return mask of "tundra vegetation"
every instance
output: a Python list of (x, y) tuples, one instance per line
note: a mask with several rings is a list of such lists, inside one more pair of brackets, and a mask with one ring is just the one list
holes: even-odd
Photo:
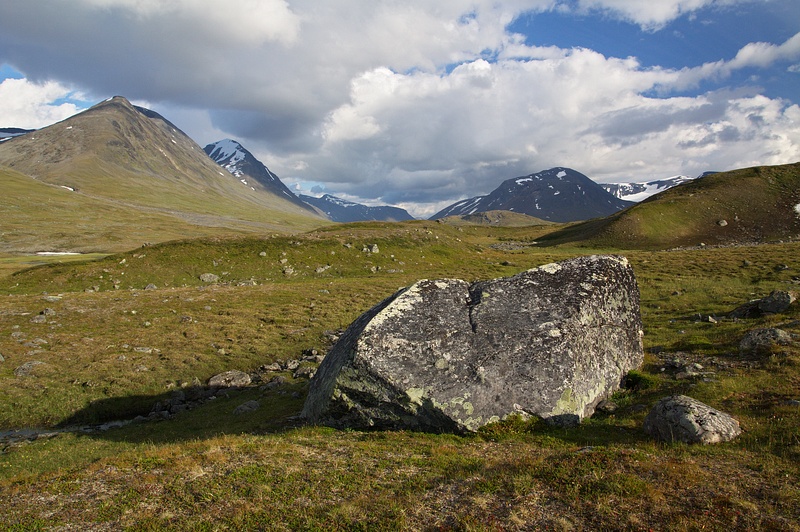
[[(795, 242), (656, 250), (534, 245), (552, 226), (497, 227), (420, 222), (341, 224), (298, 235), (243, 236), (167, 242), (86, 261), (47, 259), (52, 263), (21, 270), (17, 259), (0, 259), (0, 430), (37, 427), (29, 439), (3, 439), (0, 469), (0, 521), (9, 530), (65, 529), (196, 530), (482, 530), (799, 529), (800, 518), (800, 349), (793, 343), (753, 354), (740, 352), (739, 343), (751, 329), (773, 327), (800, 334), (798, 303), (783, 313), (731, 320), (725, 314), (746, 302), (800, 283), (800, 244)], [(325, 353), (335, 333), (399, 288), (424, 278), (491, 279), (577, 255), (621, 252), (632, 264), (641, 292), (645, 362), (612, 398), (615, 406), (571, 428), (553, 427), (535, 419), (509, 418), (470, 435), (344, 430), (305, 425), (299, 417), (308, 387), (308, 373), (285, 368), (291, 359), (314, 370), (308, 353)], [(646, 413), (661, 397), (683, 393), (738, 418), (744, 433), (731, 442), (708, 446), (656, 443), (641, 430)], [(205, 386), (210, 376), (237, 369), (256, 377), (248, 387), (218, 392), (214, 398), (155, 422), (149, 415), (156, 403), (165, 404)], [(106, 430), (59, 430), (139, 417), (149, 419)], [(258, 408), (234, 414), (238, 406), (257, 400)]]

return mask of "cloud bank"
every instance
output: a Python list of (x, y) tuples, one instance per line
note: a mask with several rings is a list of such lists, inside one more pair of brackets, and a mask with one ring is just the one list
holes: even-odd
[(14, 104), (0, 96), (0, 118), (4, 120), (69, 111), (69, 107), (41, 105), (66, 95), (74, 85), (99, 99), (118, 94), (146, 103), (171, 119), (202, 144), (225, 136), (238, 139), (288, 183), (310, 183), (346, 197), (398, 204), (421, 216), (461, 198), (491, 191), (501, 180), (558, 165), (570, 166), (598, 180), (647, 179), (760, 164), (777, 164), (800, 160), (800, 109), (795, 102), (764, 96), (756, 83), (726, 87), (724, 81), (740, 73), (781, 66), (787, 71), (800, 62), (800, 32), (784, 42), (745, 43), (734, 56), (714, 62), (677, 68), (643, 66), (636, 57), (608, 57), (590, 49), (537, 46), (506, 28), (521, 14), (556, 12), (616, 18), (636, 25), (646, 32), (656, 32), (677, 18), (710, 8), (733, 8), (750, 0), (570, 0), (466, 0), (392, 2), (375, 0), (242, 0), (223, 3), (201, 0), (162, 2), (155, 0), (42, 0), (35, 3), (7, 3), (0, 8), (0, 59), (25, 73), (24, 86), (5, 80), (0, 90), (25, 95)]

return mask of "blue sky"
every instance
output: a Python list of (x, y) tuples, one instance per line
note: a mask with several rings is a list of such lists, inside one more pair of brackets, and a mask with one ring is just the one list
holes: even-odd
[(0, 127), (43, 127), (116, 94), (162, 113), (202, 145), (223, 138), (236, 138), (290, 185), (307, 192), (313, 187), (356, 201), (400, 205), (421, 217), (459, 199), (489, 192), (503, 180), (557, 166), (570, 166), (600, 182), (640, 181), (762, 164), (782, 164), (800, 160), (800, 11), (796, 0), (454, 0), (444, 3), (410, 0), (404, 3), (376, 0), (234, 0), (225, 4), (225, 14), (212, 0), (42, 0), (32, 3), (0, 0)]

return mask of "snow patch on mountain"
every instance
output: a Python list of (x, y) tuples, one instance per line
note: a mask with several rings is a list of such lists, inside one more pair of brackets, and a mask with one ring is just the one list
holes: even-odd
[(647, 182), (617, 183), (609, 183), (600, 185), (612, 194), (617, 197), (628, 201), (639, 202), (653, 195), (673, 187), (695, 179), (691, 177), (683, 175), (678, 175), (664, 179)]

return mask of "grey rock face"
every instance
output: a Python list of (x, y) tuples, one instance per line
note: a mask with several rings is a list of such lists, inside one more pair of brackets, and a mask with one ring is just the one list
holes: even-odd
[(638, 288), (631, 268), (624, 257), (592, 256), (544, 266), (507, 278), (471, 284), (455, 279), (420, 281), (387, 299), (354, 321), (325, 358), (312, 380), (302, 415), (311, 421), (339, 426), (419, 429), (437, 431), (470, 431), (514, 413), (537, 415), (554, 422), (573, 423), (592, 414), (596, 404), (618, 387), (623, 376), (643, 361)]
[(648, 434), (660, 441), (710, 444), (729, 441), (741, 434), (739, 422), (728, 414), (715, 409), (701, 402), (686, 396), (678, 395), (661, 399), (653, 408), (645, 419), (643, 427)]
[(795, 294), (787, 291), (773, 291), (770, 295), (760, 300), (758, 304), (759, 310), (763, 313), (781, 313), (786, 311), (796, 299)]
[(244, 403), (236, 407), (233, 412), (234, 415), (239, 415), (247, 413), (252, 412), (260, 408), (260, 404), (257, 400), (252, 400)]
[(209, 379), (208, 385), (212, 387), (222, 388), (233, 387), (242, 387), (247, 386), (251, 383), (251, 379), (250, 375), (238, 370), (231, 370), (215, 375)]
[(765, 329), (757, 329), (749, 331), (740, 342), (740, 350), (741, 354), (759, 355), (770, 354), (775, 347), (788, 345), (792, 343), (792, 335), (782, 329), (770, 328)]

